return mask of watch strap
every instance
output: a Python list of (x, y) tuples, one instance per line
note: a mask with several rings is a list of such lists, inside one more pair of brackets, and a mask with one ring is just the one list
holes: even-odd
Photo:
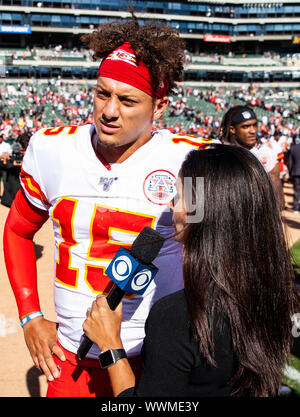
[(114, 364), (115, 363), (119, 360), (125, 358), (127, 358), (126, 351), (123, 349), (110, 349), (100, 353), (99, 357), (99, 361), (102, 368), (106, 368)]

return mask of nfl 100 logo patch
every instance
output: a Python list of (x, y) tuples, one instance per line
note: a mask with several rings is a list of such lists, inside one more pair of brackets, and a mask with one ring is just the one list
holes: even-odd
[(165, 205), (169, 203), (175, 195), (176, 191), (175, 186), (176, 178), (171, 172), (164, 170), (157, 170), (152, 172), (145, 178), (143, 186), (144, 193), (148, 200), (155, 204), (161, 205)]
[(112, 178), (106, 177), (101, 177), (98, 184), (103, 186), (103, 191), (109, 191), (111, 186), (112, 185), (114, 181), (118, 180), (118, 177), (110, 177)]

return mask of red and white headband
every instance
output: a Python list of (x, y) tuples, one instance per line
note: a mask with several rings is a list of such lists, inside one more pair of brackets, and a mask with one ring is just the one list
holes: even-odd
[(156, 92), (153, 88), (153, 85), (149, 71), (146, 65), (145, 65), (141, 59), (138, 63), (134, 52), (129, 42), (125, 42), (108, 55), (101, 63), (96, 77), (104, 77), (111, 78), (118, 81), (123, 82), (137, 88), (155, 98), (161, 98), (165, 96), (168, 89), (168, 85), (166, 81)]

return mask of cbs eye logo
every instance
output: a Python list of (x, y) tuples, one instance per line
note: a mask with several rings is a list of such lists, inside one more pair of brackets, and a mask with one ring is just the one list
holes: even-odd
[[(133, 269), (132, 261), (129, 257), (122, 255), (117, 258), (112, 266), (112, 271), (113, 277), (117, 280), (122, 282), (129, 278), (132, 273)], [(149, 284), (152, 278), (152, 274), (150, 270), (144, 269), (134, 274), (130, 283), (131, 288), (133, 292), (142, 290), (144, 288)]]
[(131, 284), (132, 289), (135, 291), (139, 291), (147, 286), (150, 281), (151, 281), (152, 275), (150, 270), (143, 269), (145, 270), (140, 271), (135, 275)]
[(117, 280), (122, 281), (126, 280), (130, 275), (132, 271), (132, 263), (130, 259), (126, 256), (119, 256), (115, 261), (112, 267), (112, 271), (113, 275)]

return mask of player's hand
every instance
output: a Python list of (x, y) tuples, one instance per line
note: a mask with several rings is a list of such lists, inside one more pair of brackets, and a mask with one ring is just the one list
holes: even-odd
[(87, 312), (87, 317), (83, 325), (83, 329), (87, 337), (95, 343), (96, 343), (101, 351), (104, 351), (108, 349), (117, 349), (123, 347), (120, 335), (122, 316), (122, 304), (121, 302), (115, 310), (111, 310), (104, 295), (98, 295), (95, 301), (93, 302), (91, 310)]
[(64, 361), (65, 359), (64, 353), (57, 343), (57, 330), (56, 323), (45, 319), (41, 317), (39, 317), (29, 321), (23, 326), (25, 341), (35, 365), (38, 369), (44, 373), (49, 381), (60, 376), (60, 372), (55, 363), (52, 356), (54, 353), (60, 360)]

